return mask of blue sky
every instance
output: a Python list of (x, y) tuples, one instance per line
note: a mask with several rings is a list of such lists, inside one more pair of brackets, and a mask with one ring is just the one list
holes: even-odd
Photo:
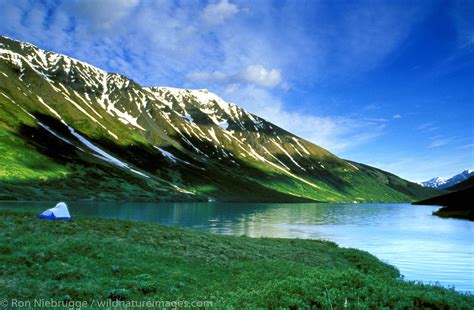
[(194, 88), (207, 88), (228, 100), (330, 150), (341, 157), (373, 165), (414, 181), (421, 181), (436, 176), (450, 176), (474, 165), (474, 1), (302, 1), (262, 1), (219, 0), (207, 1), (98, 0), (66, 1), (0, 0), (0, 34), (31, 42), (45, 49), (61, 52), (109, 71), (123, 74), (144, 85), (157, 85)]

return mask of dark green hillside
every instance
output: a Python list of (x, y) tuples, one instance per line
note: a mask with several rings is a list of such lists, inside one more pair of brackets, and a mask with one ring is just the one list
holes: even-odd
[(380, 170), (341, 159), (328, 151), (230, 103), (205, 90), (192, 90), (163, 87), (143, 87), (121, 75), (109, 73), (69, 57), (40, 49), (30, 44), (0, 37), (0, 146), (2, 153), (0, 164), (0, 199), (39, 199), (58, 197), (72, 199), (181, 200), (262, 201), (283, 201), (380, 202), (411, 201), (435, 195), (438, 191), (424, 188)]
[(453, 186), (448, 188), (450, 192), (414, 203), (418, 205), (436, 205), (442, 206), (444, 207), (433, 213), (434, 214), (443, 217), (448, 217), (468, 219), (469, 220), (474, 221), (474, 177), (470, 177), (470, 178)]
[(447, 188), (446, 190), (451, 191), (456, 191), (464, 189), (471, 187), (474, 187), (474, 176), (471, 177), (463, 181), (452, 186)]

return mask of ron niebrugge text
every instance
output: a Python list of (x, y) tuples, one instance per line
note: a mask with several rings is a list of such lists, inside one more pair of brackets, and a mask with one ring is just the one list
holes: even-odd
[(212, 307), (212, 301), (198, 301), (178, 300), (170, 301), (156, 300), (140, 301), (132, 300), (126, 301), (106, 299), (107, 300), (77, 301), (68, 301), (49, 299), (41, 299), (27, 300), (11, 299), (11, 300), (2, 300), (2, 306), (6, 307), (9, 306), (13, 308), (55, 308), (59, 307), (62, 308), (77, 309), (93, 307), (94, 308), (118, 308), (122, 307), (131, 308), (139, 307), (144, 308), (179, 308)]

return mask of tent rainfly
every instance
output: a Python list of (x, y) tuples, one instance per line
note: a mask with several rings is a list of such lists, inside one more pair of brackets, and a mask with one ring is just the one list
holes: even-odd
[(71, 216), (68, 210), (67, 206), (64, 202), (60, 202), (53, 208), (46, 210), (39, 215), (38, 214), (37, 218), (53, 220), (70, 220)]

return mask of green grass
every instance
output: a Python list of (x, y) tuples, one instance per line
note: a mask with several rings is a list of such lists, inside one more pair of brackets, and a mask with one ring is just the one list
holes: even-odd
[(78, 218), (72, 221), (56, 222), (36, 219), (32, 213), (11, 211), (0, 211), (0, 298), (31, 300), (35, 298), (51, 298), (57, 300), (72, 300), (113, 299), (117, 300), (210, 301), (217, 307), (318, 307), (338, 309), (343, 308), (457, 308), (473, 309), (474, 297), (458, 293), (450, 289), (401, 281), (397, 270), (365, 252), (353, 249), (343, 249), (330, 242), (312, 240), (278, 239), (225, 236), (142, 223), (91, 218)]
[(53, 162), (46, 156), (38, 152), (24, 141), (16, 137), (0, 127), (0, 150), (2, 150), (2, 158), (0, 162), (0, 181), (29, 181), (33, 180), (38, 181), (44, 181), (57, 179), (61, 179), (68, 175), (70, 171), (66, 167)]

